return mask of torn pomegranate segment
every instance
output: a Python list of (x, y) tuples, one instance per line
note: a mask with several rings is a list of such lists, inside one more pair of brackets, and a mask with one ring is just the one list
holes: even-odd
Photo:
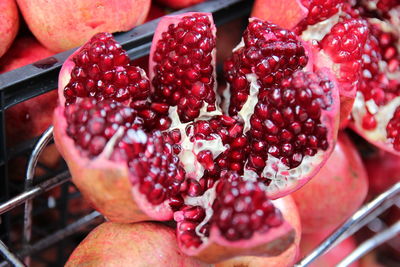
[(108, 33), (97, 34), (66, 61), (60, 73), (59, 86), (59, 103), (54, 116), (54, 139), (69, 167), (75, 184), (97, 209), (112, 221), (129, 222), (152, 219), (177, 221), (177, 241), (185, 253), (211, 263), (239, 255), (254, 255), (275, 256), (289, 247), (295, 238), (293, 228), (281, 215), (271, 199), (286, 195), (300, 187), (315, 175), (330, 155), (336, 139), (338, 124), (338, 92), (334, 79), (328, 70), (313, 64), (311, 51), (291, 32), (261, 20), (251, 19), (242, 41), (224, 67), (229, 86), (224, 93), (233, 95), (224, 99), (229, 112), (224, 112), (220, 106), (220, 97), (216, 93), (215, 66), (215, 27), (211, 15), (206, 13), (187, 13), (162, 18), (155, 32), (150, 55), (150, 80), (143, 70), (130, 64), (128, 56)]

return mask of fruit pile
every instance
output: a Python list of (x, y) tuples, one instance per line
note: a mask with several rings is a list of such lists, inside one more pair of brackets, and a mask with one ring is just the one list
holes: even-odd
[[(110, 221), (96, 228), (71, 255), (66, 266), (137, 266), (141, 264), (179, 266), (290, 266), (342, 223), (362, 205), (368, 193), (373, 197), (400, 180), (400, 136), (400, 2), (383, 0), (357, 1), (331, 0), (257, 0), (240, 41), (224, 59), (222, 73), (217, 75), (217, 41), (217, 30), (210, 13), (188, 13), (162, 17), (154, 34), (147, 66), (137, 66), (109, 32), (128, 29), (143, 21), (144, 11), (126, 12), (130, 23), (113, 28), (97, 18), (105, 16), (112, 18), (120, 12), (113, 6), (103, 6), (105, 14), (84, 21), (73, 8), (71, 19), (80, 23), (78, 33), (64, 34), (53, 27), (72, 21), (40, 17), (59, 7), (48, 5), (41, 11), (34, 11), (35, 1), (17, 0), (18, 4), (31, 30), (40, 41), (56, 52), (85, 43), (65, 61), (59, 75), (58, 99), (53, 118), (55, 144), (59, 152), (67, 163), (74, 183), (89, 202)], [(376, 147), (376, 153), (363, 161), (358, 149), (345, 131), (351, 129)], [(355, 240), (349, 239), (334, 254), (347, 253), (355, 247)], [(317, 266), (333, 266), (339, 260), (328, 253)], [(38, 23), (54, 31), (58, 34), (45, 34)], [(174, 8), (181, 8), (173, 1), (159, 1)], [(181, 1), (186, 6), (200, 1)], [(390, 167), (390, 175), (381, 175)]]

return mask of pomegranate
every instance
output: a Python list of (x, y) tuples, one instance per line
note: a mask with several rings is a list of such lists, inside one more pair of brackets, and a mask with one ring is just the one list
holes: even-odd
[(65, 266), (69, 267), (88, 266), (126, 266), (174, 266), (178, 267), (185, 266), (191, 267), (210, 266), (192, 257), (182, 254), (179, 250), (173, 229), (161, 224), (149, 222), (126, 224), (107, 222), (100, 225), (93, 230), (88, 235), (73, 252), (69, 258)]
[(64, 51), (81, 45), (93, 35), (93, 34), (104, 31), (116, 32), (121, 31), (126, 31), (144, 22), (147, 16), (150, 6), (151, 0), (126, 0), (120, 1), (90, 0), (75, 0), (67, 1), (55, 0), (51, 1), (43, 0), (17, 0), (18, 5), (27, 24), (32, 32), (41, 43), (52, 51), (57, 52)]
[[(340, 261), (354, 250), (357, 246), (356, 240), (352, 237), (350, 237), (345, 240), (330, 250), (330, 251), (323, 255), (318, 257), (315, 261), (307, 266), (314, 267), (333, 267), (337, 265)], [(307, 255), (317, 247), (332, 231), (321, 231), (316, 233), (307, 235), (308, 234), (302, 235), (300, 244), (301, 258)], [(353, 267), (357, 267), (361, 264), (357, 261), (348, 266)]]
[(184, 8), (189, 6), (197, 4), (206, 1), (204, 0), (155, 0), (159, 3), (171, 8), (176, 9)]
[[(341, 0), (326, 1), (320, 0), (293, 0), (289, 1), (289, 16), (285, 16), (288, 9), (287, 1), (271, 1), (257, 0), (253, 10), (252, 15), (259, 18), (271, 21), (280, 25), (286, 25), (295, 31), (304, 40), (310, 42), (316, 51), (315, 59), (315, 64), (329, 68), (334, 72), (339, 84), (341, 105), (340, 124), (342, 128), (346, 127), (359, 84), (362, 64), (362, 49), (366, 42), (368, 35), (368, 31), (367, 22), (361, 18), (357, 17), (353, 10)], [(258, 6), (263, 7), (265, 9), (258, 8)]]
[(298, 207), (301, 219), (303, 233), (314, 233), (326, 229), (333, 229), (337, 227), (355, 212), (361, 205), (365, 199), (368, 189), (368, 178), (362, 161), (355, 146), (345, 133), (340, 133), (338, 140), (333, 153), (327, 162), (313, 180), (292, 195)]
[(364, 159), (365, 164), (369, 180), (369, 193), (372, 197), (377, 195), (383, 192), (396, 183), (400, 181), (400, 157), (386, 152), (380, 151)]
[(7, 50), (8, 50), (17, 34), (19, 27), (19, 16), (17, 6), (14, 0), (5, 0), (0, 2), (0, 34), (1, 38), (0, 43), (0, 57), (4, 55)]
[(301, 233), (301, 226), (299, 214), (296, 206), (291, 196), (287, 196), (274, 201), (274, 204), (278, 206), (281, 211), (283, 216), (294, 228), (296, 232), (295, 242), (285, 251), (281, 254), (277, 256), (273, 257), (258, 257), (252, 256), (242, 257), (238, 257), (216, 264), (216, 267), (242, 266), (253, 267), (288, 267), (292, 266), (297, 259), (299, 248)]
[[(308, 53), (292, 32), (260, 20), (251, 20), (244, 38), (246, 44), (250, 44), (250, 39), (273, 49), (279, 47), (280, 55), (266, 54), (264, 59), (277, 67), (270, 71), (277, 79), (260, 89), (255, 76), (267, 82), (271, 74), (266, 71), (249, 74), (251, 104), (230, 102), (230, 109), (236, 112), (229, 115), (221, 110), (215, 75), (216, 47), (215, 26), (209, 13), (186, 13), (180, 15), (163, 17), (155, 32), (149, 58), (149, 80), (143, 70), (131, 64), (126, 53), (110, 34), (104, 33), (97, 34), (66, 61), (61, 70), (59, 80), (59, 104), (54, 113), (54, 133), (55, 141), (71, 172), (73, 181), (90, 202), (111, 221), (130, 222), (152, 219), (157, 220), (175, 220), (179, 245), (183, 252), (211, 263), (242, 255), (278, 256), (294, 242), (295, 230), (270, 199), (285, 195), (301, 186), (315, 174), (331, 153), (337, 134), (338, 92), (328, 70), (307, 63)], [(271, 135), (261, 136), (249, 126), (262, 119), (270, 131), (284, 131), (283, 138), (277, 142), (271, 139)], [(231, 60), (237, 60), (232, 68), (225, 66), (226, 73), (245, 75), (233, 67), (248, 64), (235, 56), (236, 50)], [(281, 112), (292, 125), (281, 125), (282, 118)], [(260, 55), (261, 46), (249, 49)], [(260, 90), (258, 98), (254, 94), (255, 86)], [(289, 62), (284, 61), (286, 56), (292, 56)], [(275, 97), (268, 103), (270, 93)]]

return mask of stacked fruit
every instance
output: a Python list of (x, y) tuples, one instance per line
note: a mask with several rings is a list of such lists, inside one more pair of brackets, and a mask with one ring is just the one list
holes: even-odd
[[(57, 148), (68, 164), (73, 180), (86, 199), (110, 221), (94, 230), (71, 256), (68, 266), (95, 265), (136, 266), (144, 262), (148, 265), (201, 266), (207, 263), (223, 266), (291, 266), (300, 254), (308, 251), (348, 218), (363, 202), (368, 192), (368, 177), (359, 153), (345, 132), (338, 132), (348, 126), (400, 162), (400, 68), (398, 20), (400, 5), (382, 0), (357, 2), (309, 0), (271, 1), (257, 0), (241, 41), (222, 65), (226, 87), (217, 91), (216, 60), (216, 28), (210, 13), (187, 13), (162, 18), (155, 32), (150, 53), (148, 72), (130, 62), (128, 55), (109, 33), (98, 33), (66, 60), (59, 75), (58, 103), (54, 113), (54, 136)], [(58, 46), (86, 38), (77, 34), (73, 37), (63, 36), (55, 40)], [(80, 29), (97, 27), (100, 23), (97, 18)], [(333, 265), (335, 260), (328, 257), (321, 266)], [(368, 164), (372, 171), (384, 166), (371, 159), (377, 167)], [(159, 223), (142, 221), (168, 221), (168, 226)], [(353, 239), (342, 246), (354, 247)], [(375, 182), (378, 194), (383, 183)], [(30, 2), (20, 8), (30, 10)], [(386, 184), (392, 184), (400, 178), (395, 177)], [(110, 7), (108, 13), (112, 15), (117, 11)]]

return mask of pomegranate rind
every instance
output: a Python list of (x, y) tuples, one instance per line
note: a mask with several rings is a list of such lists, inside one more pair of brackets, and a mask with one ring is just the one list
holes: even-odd
[(295, 239), (288, 249), (287, 248), (284, 252), (277, 256), (270, 257), (252, 256), (248, 256), (236, 257), (232, 259), (216, 264), (216, 267), (234, 267), (238, 266), (255, 267), (288, 267), (293, 266), (299, 255), (299, 249), (301, 234), (301, 227), (300, 216), (298, 212), (296, 204), (291, 196), (287, 196), (274, 202), (275, 206), (281, 211), (283, 216), (285, 220), (291, 224), (295, 231)]
[[(246, 240), (232, 241), (226, 240), (220, 233), (219, 229), (215, 226), (211, 226), (210, 236), (204, 243), (197, 248), (187, 248), (183, 245), (179, 245), (181, 249), (186, 255), (193, 256), (205, 262), (211, 263), (215, 263), (239, 256), (277, 256), (286, 250), (294, 242), (296, 233), (291, 224), (285, 221), (280, 226), (270, 229), (265, 233), (254, 233), (252, 238)], [(177, 228), (179, 228), (180, 221), (183, 220), (183, 215), (179, 212), (175, 212), (174, 217), (178, 224)], [(272, 203), (279, 208), (285, 205), (282, 199), (276, 200)]]
[[(192, 12), (188, 12), (182, 14), (170, 16), (166, 16), (162, 17), (155, 31), (150, 51), (149, 64), (149, 78), (151, 85), (153, 79), (155, 75), (154, 71), (155, 63), (152, 57), (155, 53), (157, 47), (157, 43), (161, 38), (162, 33), (168, 31), (168, 26), (172, 24), (173, 25), (178, 23), (184, 17), (190, 16), (196, 14), (201, 15), (205, 15), (209, 18), (211, 25), (211, 29), (213, 36), (216, 36), (216, 27), (214, 23), (213, 18), (211, 13)], [(216, 47), (212, 51), (212, 60), (210, 64), (212, 66), (216, 66)], [(216, 81), (216, 70), (214, 67), (213, 73), (213, 77), (215, 81)], [(217, 87), (217, 82), (215, 82), (214, 85), (214, 90), (216, 93)], [(154, 92), (154, 87), (153, 90)]]
[(58, 88), (59, 104), (54, 113), (53, 119), (55, 144), (66, 162), (71, 173), (72, 180), (82, 193), (92, 204), (96, 209), (111, 221), (128, 223), (146, 220), (151, 218), (161, 220), (170, 220), (173, 216), (172, 210), (167, 203), (163, 203), (157, 206), (150, 204), (146, 199), (130, 181), (135, 179), (129, 178), (129, 171), (126, 163), (120, 163), (109, 160), (106, 155), (101, 154), (96, 158), (91, 160), (82, 156), (76, 147), (73, 140), (66, 134), (67, 124), (64, 113), (65, 99), (63, 92), (71, 77), (70, 74), (75, 65), (71, 59), (81, 50), (79, 49), (70, 56), (63, 65), (60, 72)]
[(251, 15), (252, 17), (256, 17), (262, 19), (267, 20), (280, 26), (287, 29), (291, 29), (293, 28), (304, 19), (308, 16), (308, 10), (301, 4), (300, 0), (277, 1), (273, 1), (257, 0), (254, 4)]
[(125, 224), (106, 222), (95, 228), (79, 245), (73, 252), (69, 258), (65, 266), (69, 267), (78, 266), (113, 266), (118, 267), (123, 266), (127, 267), (148, 266), (163, 266), (180, 267), (184, 266), (197, 267), (210, 266), (194, 258), (183, 255), (179, 250), (173, 229), (163, 225), (152, 222)]
[[(338, 227), (342, 223), (356, 211), (361, 206), (365, 199), (368, 191), (368, 179), (367, 174), (360, 156), (355, 146), (346, 134), (343, 132), (339, 134), (338, 141), (330, 158), (313, 180), (304, 187), (292, 194), (292, 196), (297, 205), (301, 219), (303, 233), (313, 233)], [(356, 188), (358, 194), (350, 194)]]

